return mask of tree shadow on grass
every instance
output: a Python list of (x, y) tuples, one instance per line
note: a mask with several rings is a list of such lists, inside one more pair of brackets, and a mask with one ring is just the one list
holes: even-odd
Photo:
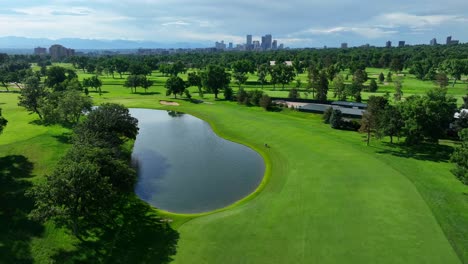
[(66, 132), (60, 135), (54, 135), (53, 137), (57, 139), (60, 143), (67, 144), (71, 144), (72, 140), (72, 135), (74, 135), (70, 132)]
[(134, 92), (136, 93), (132, 93), (134, 94), (146, 96), (153, 95), (158, 95), (162, 93), (159, 92)]
[(30, 246), (31, 238), (35, 236), (39, 236), (43, 231), (43, 226), (36, 222), (28, 219), (28, 215), (33, 207), (33, 201), (24, 195), (25, 191), (33, 185), (25, 179), (32, 177), (33, 164), (25, 157), (20, 155), (13, 155), (0, 158), (0, 263), (33, 263)]
[[(90, 93), (88, 94), (95, 94), (99, 95), (99, 91), (91, 90), (87, 91)], [(101, 91), (101, 94), (105, 94), (109, 93), (109, 91)]]
[(172, 229), (168, 223), (159, 218), (151, 207), (137, 198), (131, 198), (127, 204), (121, 211), (121, 217), (117, 220), (119, 223), (104, 232), (98, 237), (80, 243), (74, 251), (60, 251), (52, 258), (58, 263), (163, 263), (168, 263), (173, 260), (172, 256), (176, 254), (176, 247), (179, 236), (178, 232)]
[(445, 145), (440, 145), (432, 143), (422, 143), (416, 146), (409, 146), (403, 143), (393, 143), (395, 144), (387, 143), (383, 143), (387, 148), (378, 151), (377, 153), (384, 154), (389, 154), (400, 157), (417, 159), (418, 160), (424, 160), (438, 162), (448, 162), (453, 151), (453, 147)]

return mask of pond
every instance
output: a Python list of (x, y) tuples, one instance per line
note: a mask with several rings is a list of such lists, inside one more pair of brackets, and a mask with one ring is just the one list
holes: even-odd
[(208, 123), (191, 115), (168, 111), (141, 109), (130, 109), (130, 113), (139, 120), (140, 131), (136, 139), (132, 156), (138, 167), (138, 180), (135, 191), (139, 197), (157, 208), (176, 213), (196, 213), (205, 212), (225, 207), (241, 199), (254, 191), (262, 180), (265, 169), (264, 161), (258, 153), (247, 147), (218, 137), (212, 130)]

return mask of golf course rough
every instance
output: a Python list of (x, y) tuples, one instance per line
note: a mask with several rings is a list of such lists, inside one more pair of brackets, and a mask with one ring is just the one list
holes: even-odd
[(400, 172), (380, 159), (363, 145), (350, 143), (349, 137), (357, 137), (356, 133), (331, 130), (317, 119), (298, 118), (289, 115), (273, 113), (256, 113), (257, 109), (241, 111), (236, 106), (210, 107), (204, 106), (194, 112), (203, 112), (206, 119), (212, 120), (216, 130), (228, 137), (237, 137), (240, 142), (256, 144), (267, 141), (271, 147), (267, 154), (272, 165), (272, 174), (263, 191), (252, 200), (230, 210), (193, 219), (182, 225), (178, 230), (181, 236), (175, 263), (461, 263), (429, 208), (413, 184)]

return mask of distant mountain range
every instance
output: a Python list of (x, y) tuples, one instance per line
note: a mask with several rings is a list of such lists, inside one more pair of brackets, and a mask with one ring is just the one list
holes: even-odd
[(5, 37), (0, 37), (0, 50), (11, 49), (31, 49), (31, 50), (38, 46), (47, 48), (54, 44), (60, 44), (68, 48), (72, 48), (78, 50), (99, 50), (106, 49), (110, 50), (125, 49), (131, 49), (146, 48), (150, 49), (163, 48), (205, 48), (213, 45), (208, 42), (203, 43), (187, 42), (176, 42), (172, 43), (166, 42), (141, 41), (123, 40), (106, 40), (90, 39), (66, 38), (54, 40), (45, 38), (31, 38), (23, 37), (7, 36)]

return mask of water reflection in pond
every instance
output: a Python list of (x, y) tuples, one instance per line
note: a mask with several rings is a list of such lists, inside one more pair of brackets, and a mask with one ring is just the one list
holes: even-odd
[(190, 115), (176, 112), (144, 109), (131, 109), (131, 114), (139, 120), (140, 131), (133, 150), (133, 158), (138, 164), (138, 182), (136, 188), (136, 194), (144, 200), (158, 208), (173, 212), (184, 213), (195, 213), (208, 211), (224, 207), (244, 197), (255, 190), (261, 181), (264, 173), (264, 162), (260, 155), (248, 147), (222, 139), (215, 134), (207, 123)]

